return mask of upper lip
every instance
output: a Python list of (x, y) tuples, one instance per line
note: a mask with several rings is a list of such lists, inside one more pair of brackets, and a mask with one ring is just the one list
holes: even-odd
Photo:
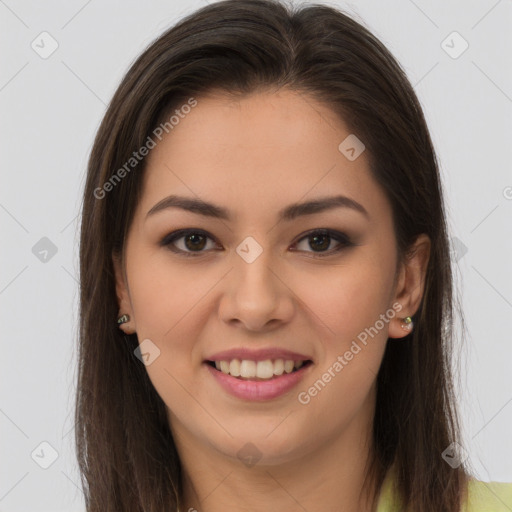
[(229, 361), (234, 359), (258, 361), (282, 359), (285, 360), (302, 361), (313, 360), (309, 356), (295, 352), (275, 347), (270, 347), (268, 348), (259, 349), (239, 348), (235, 348), (215, 353), (207, 357), (205, 361), (220, 361), (224, 360)]

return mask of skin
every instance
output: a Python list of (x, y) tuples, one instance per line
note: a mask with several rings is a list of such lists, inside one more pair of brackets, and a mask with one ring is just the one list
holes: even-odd
[[(240, 511), (365, 511), (371, 508), (360, 495), (370, 443), (377, 374), (388, 338), (400, 338), (409, 333), (401, 326), (403, 318), (418, 311), (431, 242), (423, 234), (417, 239), (414, 255), (405, 261), (396, 274), (397, 255), (390, 203), (370, 173), (365, 152), (351, 162), (337, 148), (351, 131), (325, 106), (295, 91), (261, 92), (236, 100), (220, 93), (198, 98), (198, 105), (148, 154), (142, 196), (126, 241), (124, 261), (114, 256), (120, 314), (130, 314), (130, 321), (120, 327), (127, 333), (137, 332), (139, 343), (149, 338), (161, 353), (146, 369), (155, 388), (167, 406), (169, 422), (184, 471), (182, 512), (192, 507), (201, 512)], [(224, 393), (202, 363), (208, 354), (236, 347), (264, 348), (272, 346), (289, 349), (309, 356), (315, 362), (298, 386), (279, 398), (263, 402), (245, 401)], [(298, 403), (297, 394), (310, 388), (365, 329), (375, 324), (397, 302), (402, 309), (355, 355), (308, 404)], [(369, 218), (354, 209), (340, 207), (286, 221), (277, 221), (277, 212), (292, 203), (336, 194), (348, 196), (366, 208)], [(145, 218), (148, 211), (170, 193), (201, 199), (230, 209), (231, 221), (211, 218), (172, 207)], [(185, 257), (158, 243), (171, 232), (185, 228), (206, 230), (208, 236), (197, 257)], [(334, 252), (339, 243), (333, 238), (315, 244), (306, 233), (323, 227), (345, 233), (357, 245)], [(264, 250), (256, 260), (248, 264), (235, 250), (248, 235), (254, 238)], [(251, 442), (261, 457), (254, 466), (245, 465), (236, 452)], [(176, 249), (193, 252), (195, 247), (185, 237), (173, 242)]]

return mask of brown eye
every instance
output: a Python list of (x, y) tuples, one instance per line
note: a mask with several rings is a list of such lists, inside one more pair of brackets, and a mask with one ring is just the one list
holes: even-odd
[(322, 251), (326, 250), (329, 248), (331, 241), (331, 237), (326, 234), (320, 234), (316, 235), (310, 235), (309, 240), (310, 247)]
[[(207, 252), (205, 249), (208, 244), (208, 239), (213, 242), (213, 238), (203, 231), (193, 230), (180, 230), (167, 235), (160, 243), (159, 245), (167, 247), (172, 251), (177, 253), (181, 253), (186, 256), (195, 256)], [(213, 247), (215, 247), (215, 243), (213, 243)]]
[[(344, 233), (339, 232), (326, 229), (321, 229), (310, 232), (298, 241), (294, 246), (294, 250), (304, 250), (305, 252), (322, 253), (326, 252), (330, 254), (341, 251), (344, 248), (354, 245)], [(337, 242), (337, 246), (333, 247), (333, 240)], [(303, 243), (303, 248), (298, 247)], [(313, 250), (308, 252), (308, 248)]]
[[(343, 233), (327, 229), (318, 229), (308, 233), (292, 246), (294, 251), (309, 252), (320, 256), (326, 256), (342, 251), (340, 250), (356, 245)], [(167, 247), (172, 251), (181, 255), (188, 256), (199, 256), (217, 247), (214, 239), (206, 232), (199, 230), (193, 230), (192, 229), (175, 231), (166, 236), (160, 243), (161, 246)], [(213, 245), (208, 246), (209, 239)], [(299, 246), (304, 243), (304, 248)]]
[(200, 250), (204, 248), (206, 244), (206, 237), (200, 234), (195, 233), (188, 235), (183, 237), (185, 241), (185, 245), (188, 249), (193, 250)]

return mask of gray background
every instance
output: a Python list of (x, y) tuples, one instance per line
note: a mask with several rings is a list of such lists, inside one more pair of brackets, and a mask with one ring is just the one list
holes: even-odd
[[(184, 15), (204, 5), (205, 1), (34, 1), (0, 0), (0, 43), (2, 62), (0, 70), (1, 156), (0, 222), (2, 233), (0, 272), (0, 307), (2, 334), (0, 417), (0, 512), (35, 511), (78, 511), (84, 509), (73, 445), (73, 409), (76, 350), (78, 275), (78, 215), (88, 153), (106, 105), (129, 65), (153, 39)], [(333, 1), (364, 24), (382, 40), (403, 65), (423, 105), (440, 161), (448, 203), (451, 235), (456, 238), (454, 256), (459, 265), (458, 279), (469, 336), (460, 357), (462, 370), (459, 388), (466, 450), (481, 479), (512, 482), (512, 346), (511, 341), (512, 313), (512, 240), (511, 233), (512, 199), (511, 145), (512, 137), (512, 0), (453, 1), (397, 0), (382, 2), (366, 0), (350, 3)], [(51, 39), (39, 35), (46, 30), (58, 44), (57, 50), (45, 60), (31, 46), (33, 40), (39, 51), (50, 49)], [(40, 466), (52, 462), (52, 449), (59, 455), (46, 470)], [(460, 55), (465, 40), (470, 46)], [(451, 35), (456, 30), (463, 39)]]

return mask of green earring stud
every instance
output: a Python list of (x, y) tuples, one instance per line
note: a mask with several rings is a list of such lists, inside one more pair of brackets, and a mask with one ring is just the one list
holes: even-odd
[(411, 331), (413, 326), (413, 322), (411, 317), (409, 316), (404, 318), (402, 323), (401, 326), (404, 330)]
[(130, 319), (129, 315), (125, 314), (118, 318), (117, 322), (118, 324), (122, 324), (128, 322)]

